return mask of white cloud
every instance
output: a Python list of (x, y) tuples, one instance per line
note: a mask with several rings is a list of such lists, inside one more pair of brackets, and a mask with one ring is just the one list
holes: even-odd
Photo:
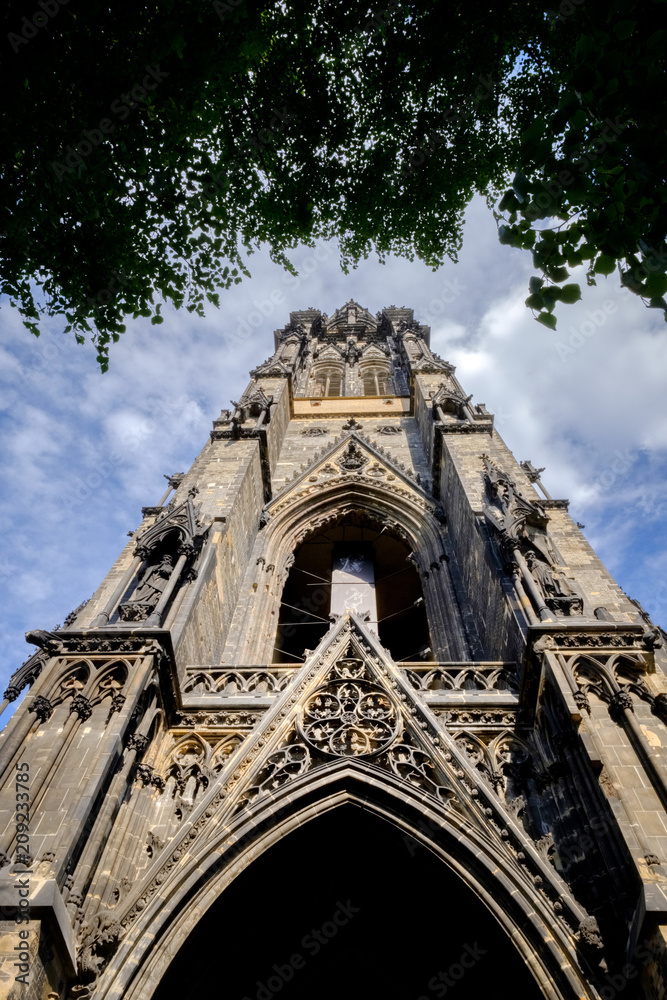
[[(110, 372), (100, 375), (90, 344), (79, 348), (53, 321), (39, 340), (32, 339), (9, 308), (3, 309), (3, 452), (0, 462), (4, 486), (0, 517), (3, 528), (0, 581), (5, 590), (0, 625), (6, 655), (0, 673), (5, 679), (31, 650), (22, 640), (25, 629), (52, 626), (95, 589), (140, 519), (140, 506), (155, 504), (164, 491), (163, 475), (186, 470), (206, 442), (212, 419), (244, 390), (250, 370), (273, 352), (273, 330), (284, 325), (291, 310), (313, 306), (329, 313), (352, 297), (374, 312), (390, 303), (414, 308), (416, 318), (431, 325), (433, 349), (455, 364), (465, 389), (496, 414), (497, 427), (517, 456), (548, 467), (543, 481), (553, 495), (571, 497), (573, 513), (589, 524), (587, 535), (616, 574), (648, 605), (667, 573), (667, 540), (654, 528), (664, 511), (654, 498), (665, 495), (665, 474), (660, 462), (667, 442), (663, 381), (667, 363), (665, 325), (659, 312), (645, 312), (636, 297), (616, 292), (615, 277), (583, 291), (583, 302), (559, 309), (557, 333), (537, 325), (524, 305), (531, 258), (499, 245), (492, 217), (480, 199), (468, 212), (464, 245), (457, 266), (449, 262), (436, 272), (422, 264), (391, 258), (383, 265), (370, 259), (346, 276), (340, 270), (335, 246), (299, 247), (291, 256), (302, 272), (297, 279), (285, 273), (262, 251), (249, 260), (253, 277), (221, 295), (221, 310), (210, 309), (205, 319), (165, 308), (162, 326), (135, 321), (112, 349)], [(618, 450), (629, 457), (623, 471), (613, 472)], [(642, 572), (636, 570), (636, 552), (641, 552)]]

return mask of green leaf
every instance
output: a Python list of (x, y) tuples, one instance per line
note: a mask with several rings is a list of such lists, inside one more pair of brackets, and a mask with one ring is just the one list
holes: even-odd
[(531, 188), (531, 184), (528, 178), (522, 174), (517, 172), (514, 177), (512, 183), (512, 189), (516, 197), (520, 204), (524, 203)]
[(516, 230), (512, 227), (501, 225), (498, 229), (498, 234), (499, 242), (504, 245), (513, 245), (515, 240)]
[(557, 321), (555, 316), (549, 313), (542, 313), (535, 319), (540, 323), (551, 330), (556, 330)]
[(617, 22), (614, 26), (613, 30), (617, 37), (622, 41), (628, 39), (633, 32), (636, 26), (636, 22), (628, 19)]
[(506, 212), (508, 211), (513, 213), (519, 210), (520, 204), (513, 190), (507, 190), (498, 205), (498, 210), (501, 212)]
[(546, 286), (542, 292), (542, 297), (544, 305), (548, 312), (552, 312), (556, 303), (561, 298), (561, 289), (555, 286)]
[(594, 273), (598, 274), (609, 275), (615, 270), (616, 264), (616, 260), (612, 257), (603, 253), (596, 258), (594, 268)]
[(645, 284), (645, 291), (648, 296), (660, 298), (667, 293), (667, 275), (663, 274), (653, 273), (647, 278)]
[(567, 283), (560, 290), (561, 294), (560, 299), (567, 304), (573, 304), (581, 299), (581, 289), (578, 283)]

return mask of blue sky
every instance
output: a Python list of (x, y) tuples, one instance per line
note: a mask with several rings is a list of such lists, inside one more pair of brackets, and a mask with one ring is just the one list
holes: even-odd
[(246, 386), (249, 371), (273, 352), (273, 330), (286, 324), (290, 310), (313, 307), (329, 313), (352, 297), (374, 312), (388, 305), (413, 307), (417, 320), (432, 325), (432, 347), (453, 364), (466, 391), (495, 414), (497, 428), (517, 457), (546, 467), (542, 480), (553, 497), (569, 497), (573, 516), (586, 525), (584, 533), (625, 591), (640, 600), (658, 623), (667, 626), (667, 491), (666, 487), (667, 413), (664, 382), (667, 369), (667, 330), (660, 310), (646, 310), (638, 298), (620, 290), (615, 274), (588, 289), (582, 279), (583, 301), (558, 310), (558, 330), (552, 333), (536, 323), (524, 305), (531, 268), (530, 256), (498, 244), (493, 217), (480, 199), (469, 210), (461, 259), (434, 272), (420, 263), (393, 258), (383, 265), (370, 258), (347, 276), (341, 271), (335, 245), (296, 249), (292, 255), (300, 277), (287, 276), (262, 250), (249, 259), (252, 278), (222, 294), (220, 311), (211, 306), (205, 319), (164, 308), (165, 323), (155, 328), (146, 320), (128, 322), (128, 333), (112, 348), (110, 372), (101, 375), (91, 345), (78, 346), (61, 332), (64, 324), (53, 320), (38, 341), (23, 329), (19, 316), (5, 301), (0, 311), (1, 455), (2, 473), (0, 579), (1, 685), (34, 648), (23, 640), (26, 629), (53, 627), (94, 590), (141, 519), (140, 507), (157, 503), (166, 487), (163, 475), (187, 470), (206, 441), (213, 420)]

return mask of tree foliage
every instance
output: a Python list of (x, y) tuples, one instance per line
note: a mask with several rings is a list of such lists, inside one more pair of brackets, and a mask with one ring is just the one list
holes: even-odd
[(536, 271), (527, 302), (544, 325), (555, 327), (554, 306), (580, 297), (569, 270), (586, 263), (589, 282), (618, 268), (624, 284), (651, 305), (666, 309), (665, 60), (664, 0), (563, 0), (557, 10), (532, 2), (386, 2), (385, 7), (337, 0), (158, 0), (128, 3), (120, 0), (16, 0), (5, 7), (0, 248), (0, 289), (16, 303), (34, 334), (43, 315), (63, 315), (77, 339), (91, 334), (105, 368), (109, 344), (124, 332), (126, 316), (148, 316), (158, 324), (163, 300), (196, 312), (248, 272), (248, 256), (262, 243), (290, 270), (287, 251), (299, 242), (338, 237), (344, 268), (373, 252), (402, 254), (436, 266), (461, 248), (463, 212), (475, 193), (483, 193), (497, 214), (500, 242), (532, 251)]

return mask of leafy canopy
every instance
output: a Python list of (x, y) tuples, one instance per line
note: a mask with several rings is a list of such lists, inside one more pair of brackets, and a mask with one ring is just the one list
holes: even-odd
[(555, 303), (577, 301), (581, 290), (568, 280), (570, 269), (586, 263), (589, 284), (618, 268), (622, 282), (652, 306), (667, 309), (665, 146), (665, 0), (565, 0), (550, 9), (537, 2), (381, 1), (377, 9), (356, 0), (177, 0), (130, 3), (119, 0), (10, 0), (3, 10), (3, 96), (0, 246), (0, 290), (19, 306), (29, 330), (38, 335), (41, 316), (64, 315), (77, 340), (91, 334), (103, 369), (128, 315), (160, 321), (163, 300), (202, 314), (206, 300), (218, 304), (218, 293), (248, 274), (247, 258), (259, 244), (268, 244), (275, 260), (292, 269), (286, 254), (296, 243), (338, 237), (344, 269), (373, 252), (418, 257), (433, 267), (458, 255), (464, 210), (475, 193), (482, 193), (496, 213), (500, 242), (531, 251), (536, 271), (527, 302), (544, 326), (555, 327)]

